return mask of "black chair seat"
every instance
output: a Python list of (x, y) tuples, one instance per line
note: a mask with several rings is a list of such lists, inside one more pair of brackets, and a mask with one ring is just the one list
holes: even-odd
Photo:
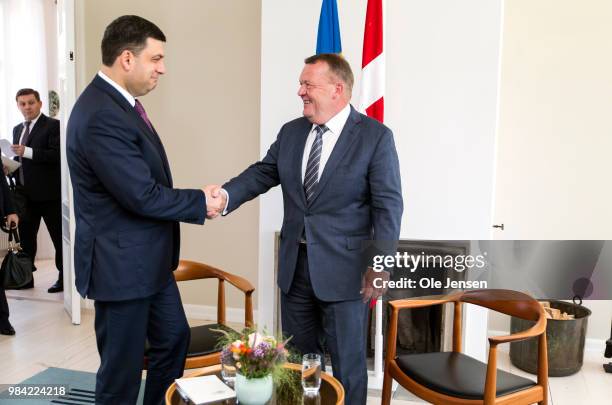
[[(430, 353), (397, 356), (396, 361), (399, 367), (405, 374), (418, 383), (434, 391), (462, 399), (483, 399), (487, 365), (462, 353), (450, 352)], [(497, 374), (497, 396), (506, 395), (535, 386), (536, 382), (498, 369)]]
[(214, 353), (220, 351), (218, 344), (219, 338), (223, 335), (219, 332), (213, 330), (217, 329), (229, 331), (234, 331), (230, 328), (221, 324), (208, 324), (189, 328), (191, 331), (191, 338), (189, 347), (187, 357), (196, 357)]
[[(191, 336), (187, 357), (196, 357), (219, 352), (218, 343), (221, 333), (213, 330), (217, 329), (229, 331), (234, 331), (233, 329), (221, 324), (208, 324), (190, 328)], [(145, 346), (145, 358), (150, 348), (148, 340), (147, 339)]]

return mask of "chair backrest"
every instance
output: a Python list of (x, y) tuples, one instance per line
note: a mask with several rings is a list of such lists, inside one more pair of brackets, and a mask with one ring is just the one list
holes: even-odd
[(212, 266), (203, 263), (187, 260), (180, 260), (178, 268), (174, 272), (174, 277), (177, 282), (193, 280), (214, 278), (218, 279), (217, 323), (222, 324), (226, 324), (225, 293), (224, 284), (226, 281), (243, 292), (245, 295), (245, 325), (248, 327), (254, 327), (253, 317), (252, 294), (255, 289), (249, 281), (239, 276), (225, 272)]
[(539, 302), (530, 296), (524, 293), (516, 291), (499, 289), (492, 289), (488, 290), (479, 290), (467, 291), (460, 295), (459, 301), (485, 307), (504, 314), (527, 320), (536, 321), (541, 317), (543, 310)]

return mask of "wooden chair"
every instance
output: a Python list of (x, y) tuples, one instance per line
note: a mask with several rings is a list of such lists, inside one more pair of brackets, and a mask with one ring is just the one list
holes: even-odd
[[(405, 388), (421, 398), (435, 404), (461, 405), (526, 404), (538, 403), (542, 405), (546, 405), (548, 400), (548, 368), (545, 313), (540, 304), (530, 296), (519, 292), (506, 290), (477, 290), (426, 299), (411, 299), (390, 301), (392, 310), (388, 335), (382, 398), (382, 405), (389, 405), (391, 398), (391, 387), (393, 379)], [(396, 346), (399, 310), (445, 304), (453, 302), (454, 308), (452, 352), (427, 353), (396, 356)], [(461, 353), (461, 323), (463, 302), (478, 305), (512, 316), (532, 321), (536, 324), (528, 330), (506, 336), (489, 337), (488, 364), (486, 364)], [(537, 382), (502, 371), (497, 369), (497, 348), (499, 344), (523, 340), (535, 337), (539, 338)]]
[[(252, 295), (255, 289), (249, 281), (239, 276), (228, 273), (203, 263), (186, 260), (181, 260), (177, 269), (174, 273), (175, 281), (180, 282), (194, 280), (214, 278), (218, 279), (217, 323), (203, 325), (190, 328), (191, 332), (191, 338), (185, 365), (185, 369), (190, 369), (204, 367), (219, 364), (221, 352), (217, 347), (217, 341), (219, 337), (219, 332), (214, 332), (213, 329), (222, 329), (231, 330), (226, 324), (225, 289), (225, 281), (244, 292), (245, 298), (245, 327), (254, 327), (253, 316)], [(145, 370), (147, 366), (147, 358), (145, 353)]]

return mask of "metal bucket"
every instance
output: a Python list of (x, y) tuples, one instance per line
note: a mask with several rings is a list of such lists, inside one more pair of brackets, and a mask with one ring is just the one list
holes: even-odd
[[(588, 317), (592, 314), (589, 309), (581, 305), (560, 301), (550, 301), (550, 306), (574, 316), (574, 320), (547, 320), (547, 335), (549, 376), (555, 377), (572, 375), (580, 370), (583, 364), (586, 333), (588, 322)], [(534, 338), (510, 344), (510, 357), (512, 364), (520, 369), (533, 374), (537, 374), (537, 362), (538, 338)], [(520, 332), (533, 326), (535, 322), (513, 317), (511, 321), (511, 333)]]

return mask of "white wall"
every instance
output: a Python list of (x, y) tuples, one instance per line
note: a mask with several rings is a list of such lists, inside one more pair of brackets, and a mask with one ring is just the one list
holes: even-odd
[(389, 0), (387, 8), (387, 77), (386, 122), (394, 131), (401, 164), (405, 208), (402, 226), (402, 237), (425, 239), (487, 239), (490, 235), (491, 224), (499, 49), (501, 16), (501, 0), (469, 0), (460, 2), (445, 0), (424, 1), (414, 0)]
[[(505, 223), (505, 231), (496, 231), (496, 238), (511, 239), (612, 239), (612, 190), (609, 186), (611, 169), (612, 131), (612, 40), (612, 2), (605, 0), (578, 2), (570, 0), (514, 0), (506, 2), (504, 11), (498, 141), (499, 150), (495, 212), (495, 222)], [(597, 350), (603, 350), (603, 341), (609, 338), (612, 309), (612, 301), (584, 301), (592, 311), (587, 332), (587, 338), (601, 341)], [(491, 330), (509, 331), (509, 320), (494, 313), (491, 317)]]
[[(501, 13), (501, 0), (470, 0), (459, 2), (444, 0), (421, 1), (415, 0), (387, 0), (386, 52), (387, 58), (386, 123), (393, 130), (400, 159), (405, 207), (401, 233), (401, 238), (456, 239), (477, 239), (490, 237), (493, 184), (494, 144)], [(262, 0), (261, 156), (263, 156), (283, 123), (301, 114), (301, 103), (296, 94), (299, 74), (303, 66), (303, 59), (315, 52), (317, 28), (321, 2), (315, 1)], [(280, 229), (282, 221), (282, 198), (279, 189), (260, 197), (259, 291), (270, 291), (273, 285), (273, 232)], [(361, 57), (366, 0), (338, 0), (343, 53), (353, 68), (357, 82), (353, 104), (358, 105)], [(271, 325), (273, 296), (260, 294), (259, 323)], [(475, 329), (486, 330), (486, 316), (474, 314)]]
[(58, 58), (58, 42), (57, 3), (53, 0), (45, 0), (43, 4), (44, 11), (45, 31), (45, 38), (47, 53), (47, 80), (48, 90), (54, 90), (57, 92), (59, 89)]

